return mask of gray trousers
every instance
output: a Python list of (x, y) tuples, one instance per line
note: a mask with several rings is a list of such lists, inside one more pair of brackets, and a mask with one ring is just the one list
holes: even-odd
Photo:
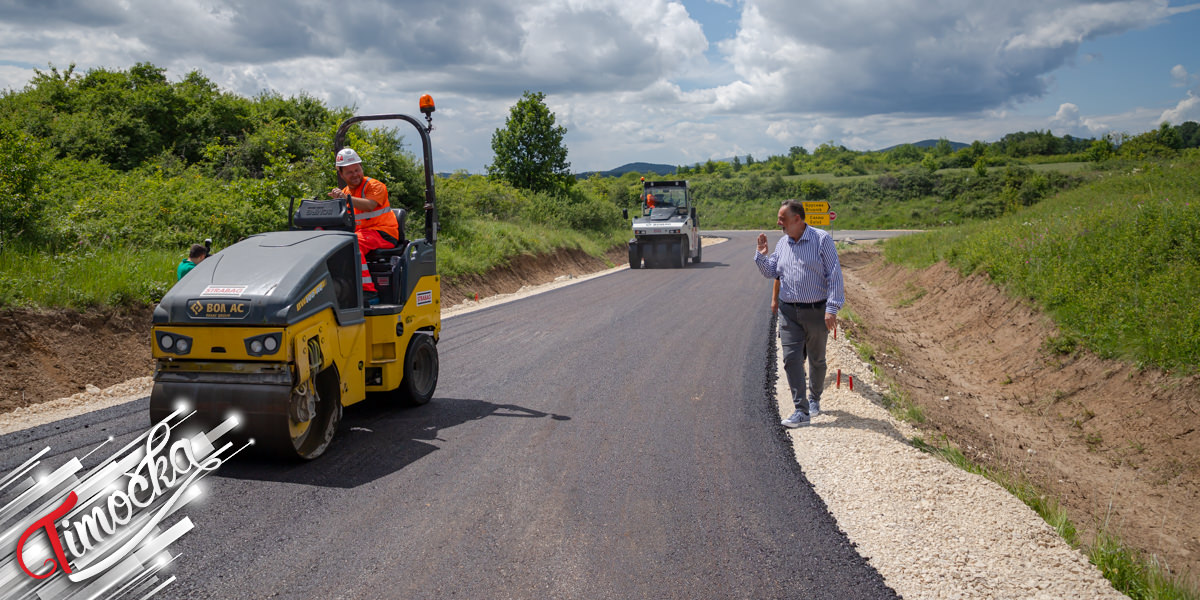
[(806, 395), (806, 379), (804, 364), (807, 358), (809, 370), (807, 393), (808, 398), (820, 400), (824, 385), (827, 365), (826, 352), (828, 332), (824, 323), (825, 312), (824, 308), (802, 309), (781, 302), (779, 309), (779, 334), (783, 352), (783, 362), (795, 409), (807, 414), (809, 410)]

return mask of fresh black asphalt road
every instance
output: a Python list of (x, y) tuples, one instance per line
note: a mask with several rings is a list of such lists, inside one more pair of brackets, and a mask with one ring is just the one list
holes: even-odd
[[(525, 299), (446, 319), (440, 344), (441, 378), (432, 403), (406, 410), (373, 400), (347, 408), (337, 440), (327, 454), (314, 462), (281, 464), (262, 459), (236, 459), (205, 480), (205, 497), (184, 509), (196, 527), (172, 546), (178, 580), (157, 597), (202, 598), (730, 598), (895, 598), (895, 594), (848, 542), (798, 467), (771, 397), (774, 357), (768, 283), (752, 265), (755, 232), (735, 232), (730, 241), (704, 248), (704, 263), (679, 270), (624, 270)], [(148, 427), (147, 399), (127, 404), (0, 437), (0, 465), (5, 473), (48, 444), (53, 448), (52, 466), (85, 454), (110, 434), (119, 446)]]

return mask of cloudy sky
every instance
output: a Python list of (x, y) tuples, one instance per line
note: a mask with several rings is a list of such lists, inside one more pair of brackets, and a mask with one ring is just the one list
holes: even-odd
[(0, 0), (0, 89), (19, 90), (46, 65), (123, 69), (143, 60), (164, 68), (173, 82), (197, 69), (226, 90), (250, 96), (268, 88), (287, 95), (304, 92), (334, 105), (353, 105), (359, 113), (416, 112), (417, 97), (427, 92), (435, 97), (434, 165), (437, 170), (481, 172), (492, 159), (490, 140), (524, 90), (541, 91), (564, 127), (572, 170), (606, 170), (632, 161), (685, 164), (749, 154), (760, 158), (830, 141), (861, 151), (929, 138), (994, 141), (1008, 132), (1039, 129), (1091, 138), (1109, 132), (1141, 133), (1161, 123), (1200, 120), (1200, 5), (1164, 0), (822, 0), (343, 0)]

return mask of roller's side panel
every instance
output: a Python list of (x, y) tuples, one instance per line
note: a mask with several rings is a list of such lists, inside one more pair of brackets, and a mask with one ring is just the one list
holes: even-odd
[(339, 358), (338, 365), (341, 375), (341, 402), (344, 407), (364, 400), (366, 396), (364, 375), (365, 363), (367, 359), (367, 326), (365, 321), (357, 325), (332, 329), (330, 337)]
[(441, 319), (440, 297), (441, 295), (440, 276), (433, 274), (422, 276), (413, 287), (413, 291), (406, 301), (401, 315), (403, 319), (406, 335), (409, 331), (424, 330), (433, 332), (435, 339), (440, 339)]
[(381, 375), (378, 383), (366, 385), (367, 392), (384, 392), (394, 390), (400, 386), (403, 376), (404, 354), (413, 335), (420, 331), (422, 335), (432, 334), (435, 340), (440, 338), (441, 321), (440, 308), (440, 275), (428, 275), (417, 279), (399, 314), (367, 316), (368, 358), (367, 368), (379, 368)]

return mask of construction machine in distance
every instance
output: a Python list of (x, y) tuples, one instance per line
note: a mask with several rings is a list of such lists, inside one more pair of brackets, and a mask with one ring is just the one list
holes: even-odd
[[(660, 268), (664, 267), (683, 268), (689, 259), (695, 263), (700, 263), (702, 248), (698, 227), (698, 217), (690, 193), (687, 181), (666, 181), (648, 182), (641, 178), (643, 189), (640, 195), (641, 216), (636, 216), (632, 221), (633, 238), (628, 243), (629, 267), (637, 270), (644, 263), (647, 268)], [(628, 209), (623, 209), (624, 218), (629, 219)]]
[[(438, 380), (441, 284), (436, 261), (438, 223), (431, 148), (433, 100), (426, 94), (419, 104), (427, 124), (405, 114), (355, 116), (344, 121), (336, 132), (334, 153), (341, 150), (349, 127), (363, 121), (402, 120), (416, 127), (422, 144), (425, 184), (423, 239), (401, 241), (395, 248), (369, 251), (366, 260), (381, 303), (364, 306), (361, 266), (351, 200), (303, 199), (294, 214), (289, 206), (289, 230), (252, 235), (210, 256), (172, 287), (152, 313), (152, 353), (156, 363), (149, 413), (156, 423), (181, 407), (195, 409), (187, 424), (211, 427), (234, 415), (240, 424), (231, 437), (249, 440), (255, 447), (284, 456), (314, 459), (326, 451), (334, 437), (344, 408), (373, 395), (389, 397), (402, 404), (421, 405), (430, 401)], [(399, 221), (401, 238), (405, 238), (405, 209), (393, 209)]]

